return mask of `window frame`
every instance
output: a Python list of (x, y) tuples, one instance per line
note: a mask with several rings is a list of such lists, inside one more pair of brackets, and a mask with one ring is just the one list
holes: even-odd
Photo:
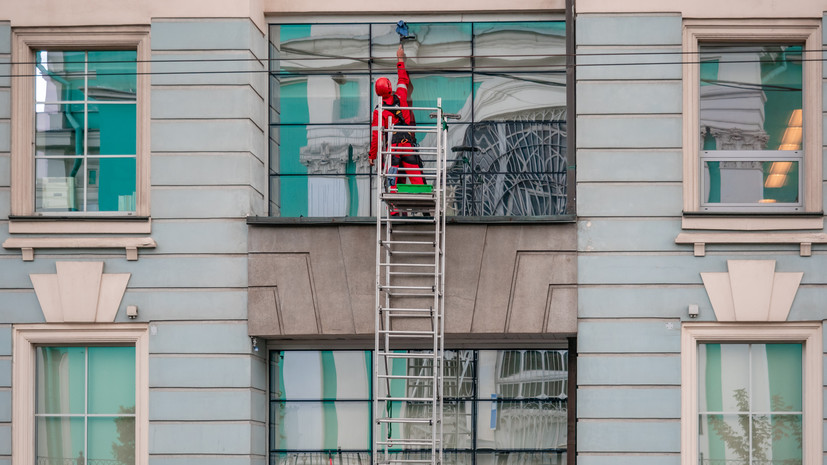
[(807, 322), (776, 324), (746, 323), (724, 324), (713, 322), (683, 323), (682, 328), (681, 355), (681, 465), (697, 465), (699, 452), (698, 423), (699, 392), (698, 355), (698, 347), (700, 343), (759, 343), (786, 342), (803, 344), (803, 435), (802, 457), (804, 465), (822, 464), (822, 406), (823, 402), (822, 363), (823, 355), (821, 322)]
[(13, 448), (12, 465), (26, 465), (34, 463), (35, 449), (35, 407), (36, 347), (69, 345), (90, 346), (111, 344), (135, 346), (136, 370), (135, 449), (136, 465), (148, 465), (148, 335), (148, 324), (24, 324), (14, 326), (13, 331), (14, 350), (13, 357), (13, 376), (12, 389), (13, 395), (12, 418), (14, 426), (12, 433)]
[[(822, 73), (820, 60), (806, 60), (822, 49), (820, 20), (790, 20), (684, 20), (683, 30), (683, 228), (688, 229), (729, 229), (740, 230), (755, 229), (750, 225), (755, 216), (788, 214), (781, 225), (777, 225), (772, 229), (822, 229), (824, 219), (806, 217), (822, 213)], [(700, 67), (699, 54), (700, 44), (705, 42), (714, 43), (803, 43), (805, 47), (802, 82), (803, 125), (804, 137), (802, 144), (803, 157), (800, 182), (801, 195), (799, 211), (791, 211), (788, 207), (782, 210), (757, 206), (746, 211), (742, 208), (718, 208), (713, 212), (703, 210), (701, 199), (702, 180), (700, 146)]]
[[(12, 30), (12, 76), (11, 211), (9, 228), (11, 233), (148, 233), (150, 208), (149, 193), (150, 113), (149, 109), (150, 63), (149, 28), (132, 26), (109, 27), (23, 28)], [(32, 65), (35, 60), (34, 51), (43, 50), (100, 50), (135, 49), (137, 54), (136, 125), (136, 210), (132, 212), (63, 212), (51, 213), (35, 211), (34, 186), (34, 156), (32, 149), (34, 142), (34, 83)]]

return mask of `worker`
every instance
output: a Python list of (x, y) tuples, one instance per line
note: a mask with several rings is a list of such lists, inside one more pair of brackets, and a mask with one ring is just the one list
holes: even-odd
[[(416, 142), (414, 132), (398, 132), (393, 134), (390, 143), (392, 147), (400, 149), (400, 153), (393, 154), (390, 161), (390, 167), (386, 167), (390, 173), (400, 172), (399, 183), (424, 184), (421, 171), (422, 167), (421, 158), (410, 149), (410, 153), (404, 153), (406, 148), (415, 146)], [(405, 67), (405, 54), (401, 43), (397, 52), (397, 68), (398, 84), (395, 92), (389, 79), (384, 77), (377, 79), (375, 86), (376, 93), (382, 100), (383, 106), (388, 107), (411, 106), (410, 94), (413, 87)], [(411, 126), (415, 125), (412, 112), (408, 110), (383, 110), (381, 118), (377, 107), (373, 112), (371, 138), (369, 153), (369, 163), (373, 165), (377, 156), (379, 127), (387, 128), (388, 119), (392, 118), (394, 126)], [(396, 192), (396, 178), (391, 177), (390, 182), (390, 192)], [(387, 141), (383, 141), (383, 146), (387, 147)]]

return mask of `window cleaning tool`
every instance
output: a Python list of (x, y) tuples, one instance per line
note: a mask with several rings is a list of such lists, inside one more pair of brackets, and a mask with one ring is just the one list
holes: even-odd
[(400, 39), (400, 44), (404, 43), (405, 41), (416, 40), (416, 35), (409, 32), (408, 26), (404, 20), (398, 21), (396, 31), (399, 35)]

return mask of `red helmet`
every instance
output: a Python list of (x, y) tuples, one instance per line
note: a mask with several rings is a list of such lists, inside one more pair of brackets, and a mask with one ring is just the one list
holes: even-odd
[(388, 97), (393, 94), (393, 90), (392, 85), (389, 79), (385, 77), (381, 77), (376, 80), (375, 86), (375, 91), (378, 96), (383, 97)]

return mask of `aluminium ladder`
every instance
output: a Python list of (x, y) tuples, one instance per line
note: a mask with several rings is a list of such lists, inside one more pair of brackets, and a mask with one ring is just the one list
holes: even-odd
[[(443, 415), (444, 307), (443, 300), (445, 256), (446, 162), (447, 126), (442, 109), (438, 98), (436, 108), (398, 107), (432, 117), (430, 123), (413, 126), (395, 126), (390, 118), (386, 128), (371, 128), (378, 132), (376, 206), (376, 250), (375, 339), (373, 373), (373, 464), (442, 464)], [(404, 154), (419, 155), (424, 163), (420, 173), (426, 185), (412, 185), (404, 181), (411, 176), (403, 166), (389, 172), (391, 157)], [(415, 147), (395, 147), (388, 143), (395, 132), (413, 132), (421, 144)], [(384, 109), (397, 107), (383, 107), (381, 101), (377, 110), (381, 116)], [(395, 180), (397, 189), (389, 188)]]

